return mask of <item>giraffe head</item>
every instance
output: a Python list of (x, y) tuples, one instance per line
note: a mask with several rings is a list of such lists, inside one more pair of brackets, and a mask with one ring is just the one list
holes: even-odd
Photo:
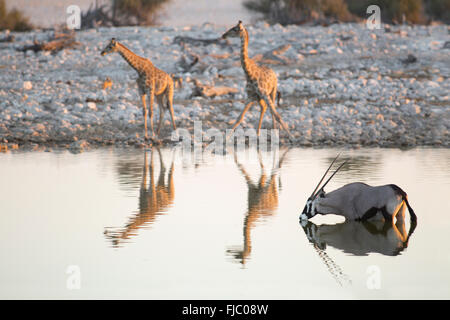
[(237, 25), (231, 28), (221, 36), (223, 37), (221, 38), (225, 39), (228, 37), (241, 37), (246, 34), (244, 33), (246, 32), (244, 27), (242, 23), (242, 21), (239, 21)]
[(115, 38), (112, 38), (109, 44), (101, 51), (101, 55), (103, 56), (109, 53), (116, 52), (117, 50), (117, 42)]

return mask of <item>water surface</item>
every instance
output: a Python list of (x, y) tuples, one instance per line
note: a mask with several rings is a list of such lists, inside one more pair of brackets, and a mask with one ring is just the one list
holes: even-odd
[[(337, 149), (300, 149), (258, 153), (254, 150), (204, 157), (196, 161), (177, 150), (101, 149), (78, 154), (66, 152), (23, 152), (0, 153), (0, 299), (144, 298), (149, 299), (384, 299), (450, 298), (450, 200), (450, 150), (420, 148), (404, 151), (393, 149), (364, 149), (343, 151), (342, 158), (351, 159), (350, 164), (332, 180), (326, 190), (330, 191), (350, 182), (359, 181), (374, 185), (395, 183), (405, 190), (418, 217), (418, 224), (407, 244), (402, 237), (409, 229), (409, 214), (404, 228), (346, 223), (337, 216), (314, 217), (304, 230), (298, 221), (299, 214), (316, 183), (337, 153)], [(80, 289), (72, 289), (68, 285), (74, 265), (80, 272)], [(321, 238), (314, 242), (307, 238), (308, 229)], [(379, 277), (374, 288), (374, 275)]]

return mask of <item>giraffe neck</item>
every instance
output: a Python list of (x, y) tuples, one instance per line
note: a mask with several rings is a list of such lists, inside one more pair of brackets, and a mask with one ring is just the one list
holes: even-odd
[(134, 53), (125, 46), (119, 43), (118, 44), (118, 52), (131, 67), (139, 74), (143, 72), (146, 63), (151, 63), (149, 60), (139, 56)]
[(244, 29), (244, 35), (241, 36), (241, 64), (243, 69), (246, 74), (246, 75), (250, 77), (252, 61), (251, 60), (248, 56), (248, 46), (249, 38), (248, 33), (246, 29)]

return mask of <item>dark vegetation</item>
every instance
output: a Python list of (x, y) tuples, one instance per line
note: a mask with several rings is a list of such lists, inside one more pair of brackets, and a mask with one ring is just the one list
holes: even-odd
[(169, 2), (171, 0), (110, 0), (110, 5), (91, 6), (88, 11), (82, 13), (82, 28), (88, 28), (100, 26), (130, 26), (134, 25), (145, 26), (154, 25), (158, 24), (158, 17), (160, 16), (161, 10), (164, 4)]
[[(160, 16), (161, 10), (164, 4), (171, 0), (110, 0), (109, 4), (96, 5), (92, 4), (89, 9), (81, 14), (81, 28), (89, 28), (101, 26), (125, 26), (136, 25), (145, 26), (158, 24), (158, 17)], [(34, 28), (30, 21), (19, 10), (15, 9), (8, 11), (6, 8), (5, 0), (0, 0), (0, 30), (21, 31), (28, 31)]]
[(0, 30), (23, 31), (30, 31), (33, 27), (29, 21), (27, 17), (24, 16), (21, 12), (16, 9), (13, 9), (8, 11), (6, 7), (5, 0), (0, 0)]
[(364, 19), (368, 16), (366, 12), (369, 5), (378, 5), (381, 10), (381, 17), (383, 22), (395, 24), (402, 23), (427, 24), (434, 21), (438, 21), (446, 24), (450, 23), (450, 0), (245, 0), (244, 5), (247, 9), (262, 14), (263, 18), (271, 23), (279, 23), (284, 25), (309, 23), (318, 24), (327, 24), (337, 22), (341, 22), (358, 21)]
[[(244, 6), (249, 10), (262, 14), (263, 19), (271, 23), (279, 23), (283, 25), (292, 24), (301, 24), (305, 23), (326, 25), (331, 23), (360, 21), (368, 17), (366, 11), (368, 6), (375, 5), (380, 6), (382, 22), (396, 24), (402, 23), (427, 24), (434, 22), (450, 24), (450, 0), (244, 0)], [(88, 10), (82, 13), (82, 28), (89, 28), (101, 26), (125, 26), (136, 25), (145, 26), (158, 24), (158, 17), (160, 16), (163, 5), (171, 0), (110, 0), (107, 4), (91, 6)], [(0, 30), (23, 31), (31, 30), (33, 26), (25, 16), (18, 9), (7, 10), (5, 0), (0, 0)]]

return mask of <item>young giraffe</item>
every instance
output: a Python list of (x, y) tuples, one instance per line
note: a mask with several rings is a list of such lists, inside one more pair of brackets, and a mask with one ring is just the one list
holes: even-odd
[[(139, 201), (139, 211), (129, 219), (129, 221), (124, 228), (116, 229), (106, 229), (104, 233), (106, 237), (112, 241), (114, 247), (118, 247), (121, 242), (129, 240), (132, 237), (137, 235), (138, 230), (146, 226), (154, 224), (157, 218), (167, 212), (174, 202), (175, 192), (173, 177), (174, 177), (174, 161), (173, 154), (167, 179), (166, 178), (166, 169), (160, 149), (157, 147), (151, 150), (150, 159), (150, 167), (148, 164), (148, 160), (147, 152), (144, 152), (144, 163), (140, 188)], [(154, 165), (154, 149), (158, 151), (160, 165), (159, 176), (156, 181), (154, 175), (155, 170)], [(150, 180), (148, 185), (148, 176)]]
[(248, 57), (248, 47), (249, 37), (248, 32), (243, 25), (241, 20), (237, 25), (233, 27), (223, 34), (222, 37), (224, 39), (228, 37), (240, 37), (241, 41), (241, 64), (246, 76), (247, 83), (246, 85), (246, 89), (249, 101), (236, 121), (232, 128), (232, 132), (243, 120), (245, 114), (255, 102), (259, 102), (261, 109), (257, 133), (259, 137), (263, 118), (268, 105), (272, 114), (273, 128), (276, 129), (276, 120), (280, 123), (282, 127), (288, 134), (290, 139), (294, 140), (288, 128), (275, 108), (275, 101), (277, 93), (277, 76), (273, 70), (265, 66), (260, 66), (254, 61)]
[(244, 222), (243, 230), (244, 240), (243, 248), (229, 248), (226, 253), (230, 255), (244, 266), (251, 253), (252, 249), (251, 231), (256, 226), (257, 222), (273, 215), (278, 207), (278, 194), (281, 187), (281, 181), (279, 181), (278, 186), (276, 179), (283, 164), (283, 162), (289, 150), (288, 148), (282, 155), (276, 165), (275, 152), (274, 153), (273, 167), (269, 179), (266, 175), (262, 158), (260, 151), (258, 151), (259, 162), (261, 170), (260, 178), (257, 184), (253, 182), (242, 164), (238, 161), (236, 153), (234, 153), (234, 160), (238, 168), (244, 177), (246, 181), (248, 189), (248, 210)]
[(146, 98), (147, 94), (149, 98), (150, 118), (150, 123), (152, 138), (154, 137), (153, 120), (153, 108), (154, 96), (156, 96), (159, 105), (160, 115), (157, 131), (157, 135), (159, 135), (165, 111), (163, 101), (165, 97), (166, 101), (166, 108), (169, 109), (174, 130), (176, 130), (173, 107), (173, 98), (174, 84), (172, 79), (168, 74), (154, 66), (150, 60), (139, 56), (134, 53), (125, 46), (112, 38), (109, 44), (102, 50), (101, 55), (103, 56), (109, 53), (118, 52), (138, 74), (137, 83), (143, 106), (145, 139), (148, 140), (147, 121), (148, 112), (147, 111)]

